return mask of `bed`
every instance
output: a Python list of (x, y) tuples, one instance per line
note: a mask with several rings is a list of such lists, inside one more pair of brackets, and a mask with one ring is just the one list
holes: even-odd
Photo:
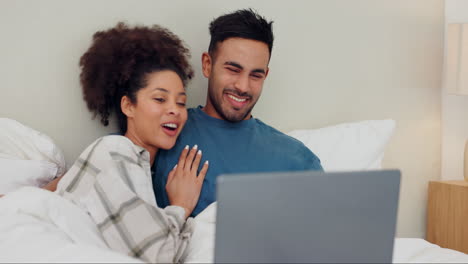
[[(38, 188), (52, 179), (66, 172), (65, 163), (61, 149), (46, 135), (11, 119), (0, 117), (0, 193), (7, 193), (0, 201), (0, 262), (86, 262), (141, 263), (140, 260), (109, 250), (90, 217), (78, 207), (54, 193)], [(351, 123), (345, 123), (313, 130), (294, 130), (289, 133), (314, 151), (321, 158), (324, 169), (329, 171), (381, 169), (386, 146), (395, 130), (395, 121), (389, 120), (369, 120)], [(468, 255), (457, 251), (443, 248), (419, 238), (395, 238), (393, 262), (398, 263), (425, 262), (453, 262), (468, 263)], [(196, 226), (185, 262), (190, 263), (202, 262), (206, 263), (213, 262), (216, 203), (213, 203), (195, 218)], [(350, 159), (349, 152), (354, 151)]]

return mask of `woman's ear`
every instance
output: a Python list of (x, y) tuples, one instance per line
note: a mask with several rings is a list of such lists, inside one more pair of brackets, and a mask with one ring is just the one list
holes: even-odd
[(210, 78), (209, 77), (211, 73), (212, 61), (212, 59), (209, 53), (208, 52), (204, 52), (202, 55), (202, 68), (203, 74), (206, 78)]
[(129, 97), (127, 96), (123, 96), (121, 100), (121, 109), (123, 113), (128, 117), (126, 118), (133, 117), (134, 113), (134, 106)]

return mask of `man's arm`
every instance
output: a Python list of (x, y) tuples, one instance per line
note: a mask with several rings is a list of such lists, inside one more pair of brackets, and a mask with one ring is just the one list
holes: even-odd
[(301, 142), (301, 146), (297, 147), (296, 157), (298, 157), (297, 161), (299, 162), (297, 168), (303, 170), (309, 170), (324, 171), (323, 167), (322, 166), (320, 158), (316, 155), (306, 146)]

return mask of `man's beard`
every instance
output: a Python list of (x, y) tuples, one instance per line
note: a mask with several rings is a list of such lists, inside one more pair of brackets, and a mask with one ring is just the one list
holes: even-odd
[[(245, 119), (250, 115), (252, 110), (256, 103), (257, 102), (252, 100), (253, 96), (246, 94), (242, 95), (233, 89), (224, 88), (219, 101), (213, 94), (214, 93), (209, 93), (209, 96), (212, 104), (217, 113), (225, 120), (231, 122), (239, 122)], [(252, 104), (249, 108), (247, 108), (242, 112), (234, 111), (236, 110), (230, 111), (223, 111), (222, 105), (224, 94), (226, 90), (227, 90), (239, 96), (243, 96), (247, 95)]]

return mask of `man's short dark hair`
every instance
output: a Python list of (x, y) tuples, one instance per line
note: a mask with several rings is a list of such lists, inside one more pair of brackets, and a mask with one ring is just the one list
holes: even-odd
[(272, 21), (269, 22), (263, 17), (251, 9), (244, 9), (223, 15), (213, 20), (210, 24), (209, 29), (211, 37), (208, 52), (213, 55), (217, 47), (217, 44), (229, 38), (237, 37), (247, 39), (255, 40), (263, 42), (268, 45), (270, 56), (272, 50), (274, 37), (272, 30)]

